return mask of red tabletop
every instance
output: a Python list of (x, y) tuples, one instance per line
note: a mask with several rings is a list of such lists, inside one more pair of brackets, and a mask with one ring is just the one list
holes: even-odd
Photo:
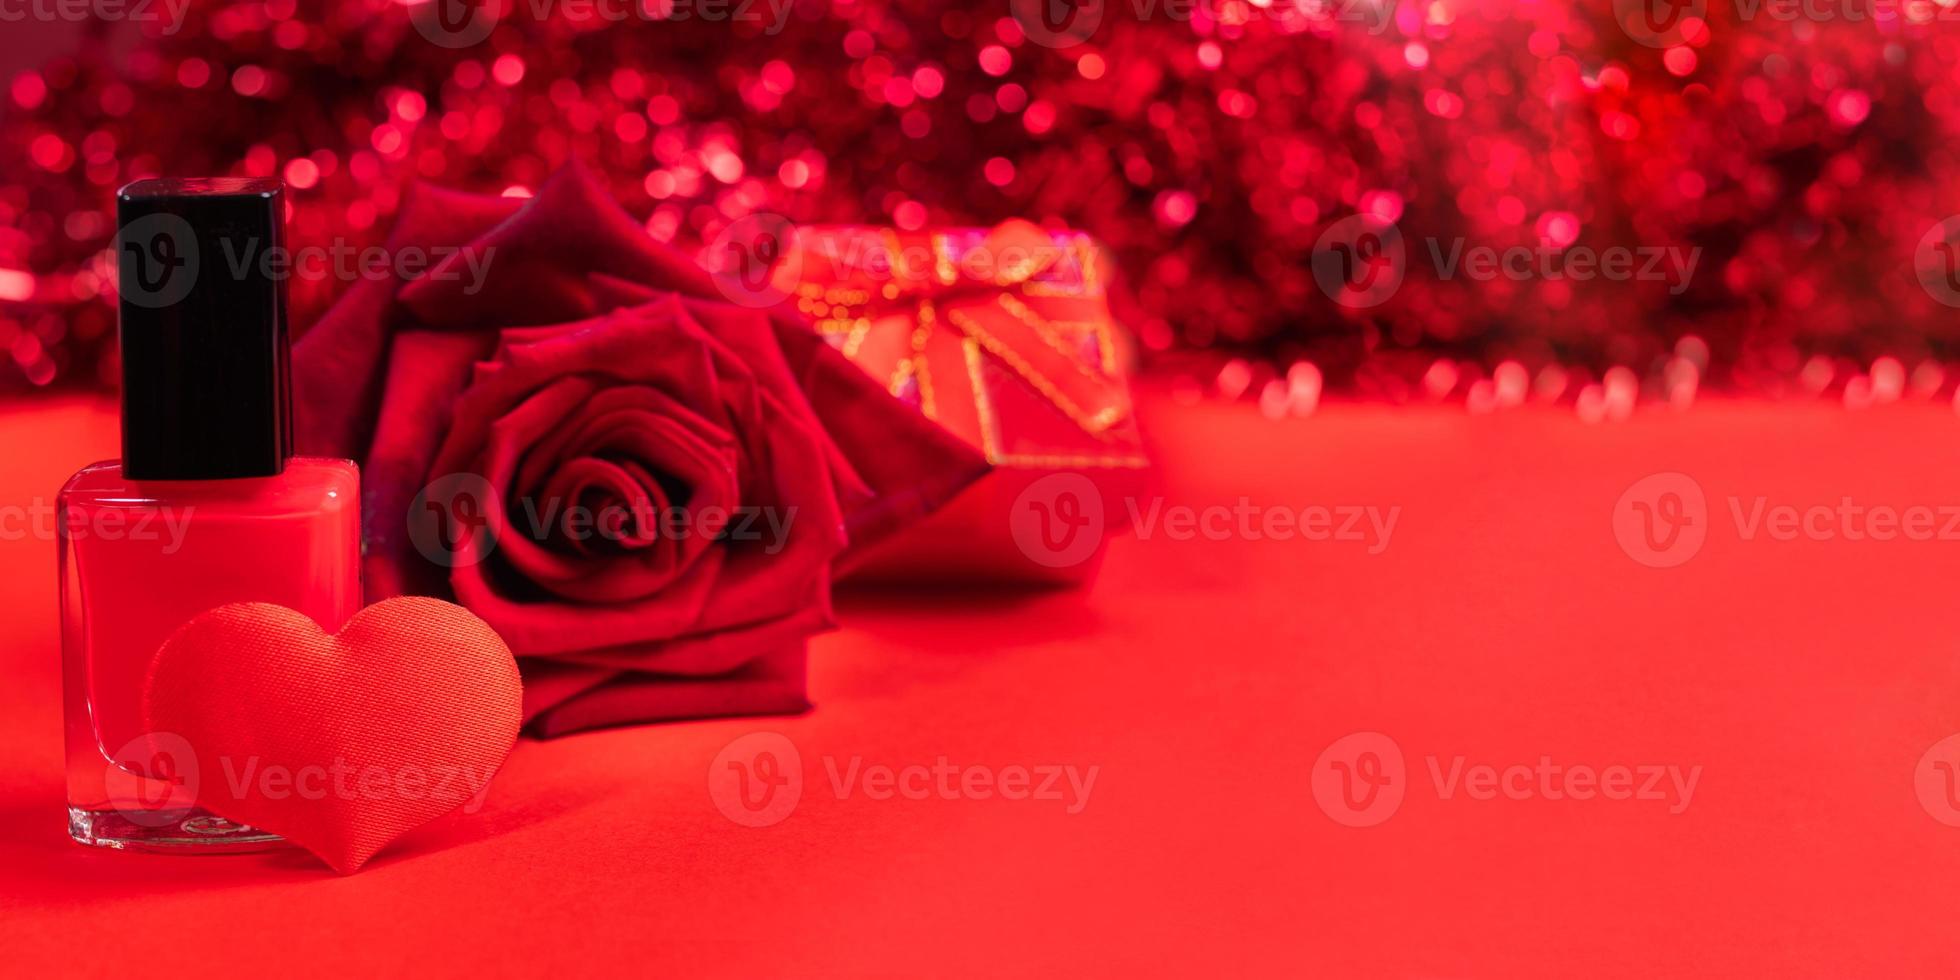
[[(1549, 408), (1474, 418), (1457, 409), (1330, 405), (1310, 419), (1272, 423), (1249, 408), (1149, 398), (1145, 420), (1163, 464), (1160, 511), (1400, 508), (1387, 540), (1273, 540), (1220, 517), (1184, 541), (1166, 524), (1114, 542), (1097, 584), (1083, 592), (855, 594), (841, 602), (842, 629), (816, 641), (810, 715), (647, 727), (520, 744), (479, 814), (445, 817), (344, 879), (297, 853), (189, 859), (99, 852), (69, 843), (62, 822), (53, 542), (0, 523), (0, 565), (11, 612), (0, 620), (0, 970), (19, 976), (374, 975), (998, 976), (1019, 974), (1372, 976), (1943, 975), (1960, 966), (1960, 933), (1945, 920), (1960, 897), (1960, 830), (1949, 784), (1960, 750), (1935, 747), (1960, 729), (1960, 658), (1952, 610), (1960, 569), (1960, 423), (1949, 409), (1715, 402), (1594, 426)], [(0, 419), (0, 507), (43, 506), (77, 465), (115, 453), (114, 419), (102, 402), (20, 405)], [(707, 788), (718, 752), (749, 732), (778, 732), (800, 755), (801, 796), (779, 823), (750, 828), (725, 815)], [(874, 798), (848, 774), (942, 764), (959, 772), (1095, 772), (1085, 792), (1017, 801), (965, 790)], [(1932, 529), (1874, 541), (1874, 511), (1933, 513)], [(1626, 766), (1625, 799), (1603, 798), (1615, 766)], [(1772, 532), (1784, 506), (1800, 523), (1793, 535)]]

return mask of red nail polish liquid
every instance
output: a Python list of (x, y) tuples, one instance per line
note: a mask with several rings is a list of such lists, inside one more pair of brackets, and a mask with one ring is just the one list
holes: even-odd
[(226, 773), (197, 773), (191, 752), (170, 734), (144, 731), (141, 697), (145, 672), (159, 645), (184, 622), (211, 607), (246, 600), (278, 603), (308, 614), (328, 630), (337, 630), (360, 608), (358, 472), (351, 461), (292, 457), (285, 285), (261, 263), (238, 263), (283, 246), (284, 185), (274, 180), (144, 180), (119, 194), (123, 385), (123, 459), (85, 467), (60, 492), (59, 512), (67, 787), (71, 836), (98, 846), (199, 853), (264, 848), (279, 838), (201, 811), (195, 805), (198, 783), (226, 779)]

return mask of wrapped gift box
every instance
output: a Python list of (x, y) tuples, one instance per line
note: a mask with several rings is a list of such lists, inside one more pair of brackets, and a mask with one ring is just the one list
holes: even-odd
[(905, 401), (979, 449), (996, 469), (927, 521), (862, 555), (851, 568), (854, 577), (905, 580), (1080, 582), (1092, 575), (1109, 534), (1123, 528), (1148, 466), (1125, 377), (1122, 337), (1109, 312), (1101, 251), (1087, 235), (1012, 221), (995, 228), (909, 232), (865, 227), (800, 228), (793, 253), (780, 268), (795, 275), (795, 305), (834, 346)]

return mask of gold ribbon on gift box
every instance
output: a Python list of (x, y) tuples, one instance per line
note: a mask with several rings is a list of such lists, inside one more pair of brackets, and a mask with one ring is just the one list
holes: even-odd
[[(1130, 425), (1132, 406), (1121, 373), (1096, 249), (1085, 234), (1055, 234), (1016, 219), (993, 228), (917, 233), (857, 227), (803, 229), (798, 235), (802, 275), (795, 292), (797, 306), (848, 357), (901, 397), (914, 393), (925, 415), (976, 444), (994, 464), (1039, 467), (1146, 467)], [(1093, 442), (1074, 453), (1008, 453), (986, 377), (988, 357), (1027, 385)]]

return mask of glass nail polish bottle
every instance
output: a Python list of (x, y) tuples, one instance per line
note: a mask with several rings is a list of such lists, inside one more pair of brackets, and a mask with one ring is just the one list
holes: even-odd
[(188, 747), (172, 735), (144, 731), (141, 691), (151, 657), (168, 635), (197, 614), (228, 602), (257, 601), (285, 604), (336, 632), (360, 607), (358, 470), (351, 461), (292, 456), (286, 283), (266, 254), (284, 254), (285, 194), (277, 179), (142, 180), (119, 193), (123, 456), (82, 469), (58, 497), (67, 789), (71, 837), (91, 845), (196, 853), (263, 848), (279, 838), (198, 810), (197, 783), (224, 778), (223, 773), (199, 773)]

